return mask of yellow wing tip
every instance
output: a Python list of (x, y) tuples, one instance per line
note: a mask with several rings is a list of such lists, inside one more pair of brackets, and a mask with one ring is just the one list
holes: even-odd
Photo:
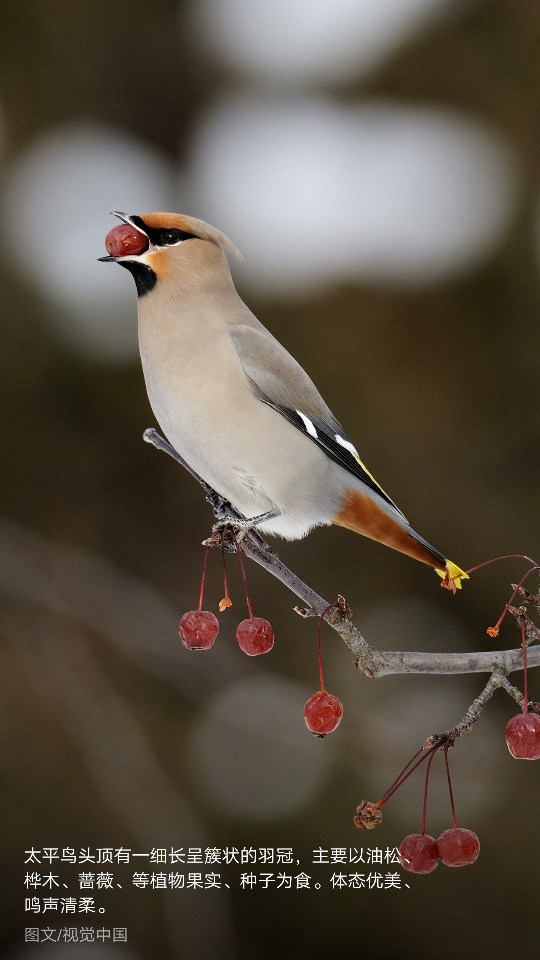
[(442, 579), (441, 586), (451, 590), (454, 592), (462, 587), (461, 581), (464, 579), (469, 579), (469, 575), (455, 564), (447, 559), (445, 569), (441, 570), (437, 569), (436, 572)]

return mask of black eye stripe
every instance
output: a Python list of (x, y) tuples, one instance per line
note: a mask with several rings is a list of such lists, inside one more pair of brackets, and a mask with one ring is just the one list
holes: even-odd
[(135, 215), (130, 217), (133, 224), (141, 229), (148, 237), (151, 243), (155, 246), (165, 246), (178, 243), (183, 240), (191, 239), (197, 236), (177, 228), (153, 228), (147, 225), (141, 217)]

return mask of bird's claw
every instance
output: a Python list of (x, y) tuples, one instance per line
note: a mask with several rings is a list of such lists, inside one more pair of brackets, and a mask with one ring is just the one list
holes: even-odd
[(212, 527), (212, 534), (220, 534), (228, 528), (234, 529), (235, 537), (237, 541), (242, 539), (248, 532), (255, 530), (258, 525), (273, 519), (278, 515), (276, 511), (271, 510), (253, 517), (249, 518), (242, 517), (238, 515), (221, 517)]
[(228, 515), (228, 512), (231, 508), (231, 504), (224, 498), (214, 490), (212, 488), (208, 488), (206, 494), (206, 500), (211, 506), (216, 515), (223, 514)]
[(221, 533), (227, 528), (233, 528), (244, 532), (252, 528), (252, 525), (249, 520), (231, 516), (225, 516), (212, 526), (212, 533)]
[(213, 524), (211, 536), (202, 541), (204, 546), (219, 546), (228, 552), (236, 552), (236, 545), (246, 532), (239, 529), (236, 520), (229, 517), (227, 517)]

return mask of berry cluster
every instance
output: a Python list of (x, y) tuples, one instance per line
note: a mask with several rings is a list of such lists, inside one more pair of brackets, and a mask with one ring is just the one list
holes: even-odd
[[(402, 866), (412, 873), (431, 873), (440, 861), (449, 866), (457, 867), (475, 863), (481, 846), (474, 831), (457, 826), (448, 759), (448, 750), (464, 730), (470, 729), (479, 715), (478, 700), (470, 708), (464, 721), (446, 734), (432, 736), (408, 763), (378, 802), (362, 801), (357, 807), (354, 823), (359, 828), (366, 830), (375, 828), (382, 820), (381, 808), (421, 763), (428, 759), (425, 782), (423, 815), (421, 833), (406, 836), (399, 848), (399, 855)], [(540, 570), (540, 565), (526, 557), (519, 557), (533, 564), (518, 584), (512, 584), (513, 592), (495, 626), (489, 627), (486, 632), (492, 637), (498, 637), (500, 625), (508, 613), (514, 615), (521, 629), (524, 679), (523, 697), (515, 687), (503, 684), (507, 692), (522, 705), (522, 712), (510, 720), (506, 729), (506, 743), (512, 756), (519, 759), (540, 759), (540, 704), (530, 702), (528, 698), (527, 665), (527, 645), (540, 639), (540, 632), (527, 614), (525, 605), (518, 608), (511, 606), (518, 593), (526, 603), (540, 609), (540, 593), (534, 596), (522, 586), (531, 573)], [(444, 752), (453, 823), (453, 827), (444, 831), (436, 840), (425, 833), (428, 786), (430, 770), (435, 754), (440, 750)], [(517, 558), (513, 556), (497, 558), (478, 565), (475, 570), (500, 560)], [(489, 696), (496, 687), (492, 683)]]
[[(212, 647), (219, 632), (219, 621), (213, 612), (202, 610), (208, 555), (210, 550), (217, 540), (213, 536), (207, 543), (202, 572), (198, 609), (189, 611), (182, 616), (179, 626), (179, 634), (183, 645), (190, 650), (207, 650)], [(320, 690), (307, 701), (304, 707), (304, 718), (308, 730), (320, 738), (334, 731), (340, 723), (343, 713), (343, 707), (338, 698), (326, 692), (324, 684), (321, 655), (321, 630), (322, 622), (326, 614), (335, 604), (330, 604), (323, 612), (319, 619), (318, 628), (318, 657), (320, 681)], [(236, 631), (237, 642), (241, 650), (249, 656), (256, 656), (269, 652), (274, 644), (274, 634), (270, 623), (265, 619), (253, 616), (253, 612), (242, 555), (233, 531), (229, 535), (238, 556), (247, 602), (249, 617), (239, 624)], [(225, 558), (225, 542), (227, 531), (223, 530), (221, 537), (224, 585), (224, 597), (219, 604), (220, 612), (232, 605), (229, 595)]]
[(443, 832), (436, 841), (431, 837), (425, 834), (415, 834), (407, 836), (402, 842), (399, 848), (399, 855), (402, 866), (407, 870), (414, 873), (424, 874), (431, 873), (436, 867), (440, 861), (448, 866), (457, 867), (474, 863), (478, 857), (480, 846), (478, 838), (472, 830), (454, 827)]
[[(448, 760), (448, 750), (453, 741), (447, 738), (442, 747), (438, 741), (432, 746), (426, 772), (423, 815), (421, 833), (407, 836), (400, 845), (398, 852), (402, 866), (410, 872), (422, 874), (432, 873), (440, 861), (448, 866), (458, 867), (474, 863), (479, 855), (480, 845), (477, 835), (471, 830), (457, 827), (453, 795)], [(453, 827), (443, 831), (437, 840), (425, 833), (428, 786), (430, 770), (435, 754), (440, 749), (444, 750), (446, 768), (450, 799)]]
[[(207, 546), (203, 566), (198, 608), (184, 614), (179, 625), (179, 634), (183, 645), (190, 650), (206, 650), (212, 647), (219, 632), (219, 623), (217, 617), (211, 612), (202, 609), (208, 554), (212, 545), (211, 541)], [(241, 553), (234, 535), (231, 534), (240, 564), (248, 608), (249, 616), (238, 625), (236, 635), (239, 647), (249, 656), (256, 656), (270, 651), (274, 644), (273, 629), (267, 620), (254, 616)], [(219, 606), (220, 612), (232, 605), (229, 597), (224, 548), (225, 530), (221, 537), (225, 595)]]
[[(442, 862), (447, 866), (458, 867), (474, 863), (479, 855), (480, 843), (477, 836), (472, 830), (457, 826), (448, 758), (448, 750), (465, 729), (470, 729), (479, 714), (478, 697), (460, 724), (450, 732), (431, 736), (404, 768), (378, 802), (363, 801), (356, 809), (355, 826), (365, 830), (374, 828), (382, 819), (382, 807), (421, 763), (427, 760), (421, 833), (407, 835), (398, 848), (402, 867), (412, 873), (429, 874)], [(249, 656), (256, 656), (270, 651), (274, 643), (273, 629), (268, 621), (254, 616), (241, 552), (233, 530), (225, 528), (219, 537), (215, 534), (208, 540), (203, 566), (198, 609), (187, 612), (180, 621), (179, 632), (183, 645), (192, 651), (212, 648), (219, 631), (218, 617), (202, 608), (209, 548), (221, 542), (225, 596), (219, 603), (220, 613), (230, 605), (225, 559), (225, 542), (232, 543), (239, 559), (249, 616), (238, 625), (236, 634), (239, 647)], [(535, 563), (517, 585), (512, 585), (514, 591), (495, 626), (488, 628), (488, 634), (495, 638), (498, 634), (500, 625), (508, 612), (514, 615), (521, 628), (524, 677), (524, 694), (508, 683), (504, 688), (522, 707), (522, 712), (510, 720), (506, 729), (506, 743), (512, 756), (519, 759), (540, 759), (540, 704), (529, 702), (527, 683), (527, 644), (540, 639), (540, 633), (526, 614), (526, 606), (515, 608), (510, 605), (518, 593), (529, 603), (540, 609), (540, 592), (536, 598), (521, 586), (529, 574), (540, 569)], [(320, 689), (304, 704), (304, 720), (309, 731), (321, 739), (337, 729), (343, 715), (343, 707), (339, 699), (325, 690), (321, 653), (321, 633), (322, 623), (330, 609), (341, 607), (344, 602), (340, 597), (337, 604), (330, 604), (321, 612), (318, 623), (317, 643)], [(435, 754), (440, 751), (444, 752), (453, 826), (443, 831), (437, 840), (425, 833), (429, 777)], [(491, 681), (490, 697), (496, 685)], [(488, 561), (475, 569), (496, 561)]]
[[(363, 802), (358, 806), (354, 820), (356, 826), (362, 829), (372, 829), (382, 821), (381, 809), (384, 805), (421, 763), (428, 759), (425, 782), (421, 833), (408, 835), (400, 845), (398, 851), (402, 868), (414, 873), (425, 874), (431, 873), (440, 861), (448, 866), (457, 867), (475, 863), (480, 850), (480, 843), (474, 831), (457, 826), (448, 758), (448, 749), (453, 745), (455, 737), (452, 733), (430, 738), (408, 763), (377, 803)], [(436, 754), (440, 750), (444, 751), (445, 762), (451, 807), (453, 826), (442, 833), (437, 840), (425, 833), (429, 777), (432, 763)]]

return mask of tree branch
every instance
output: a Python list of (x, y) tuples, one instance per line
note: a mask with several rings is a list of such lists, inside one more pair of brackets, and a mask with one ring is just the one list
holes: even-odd
[(504, 687), (505, 683), (509, 685), (505, 672), (501, 667), (496, 667), (492, 673), (484, 688), (474, 700), (467, 710), (462, 720), (452, 729), (443, 734), (432, 735), (426, 742), (424, 748), (434, 745), (438, 741), (442, 742), (446, 740), (454, 741), (464, 733), (470, 731), (477, 720), (478, 720), (482, 710), (498, 688)]
[[(355, 658), (358, 668), (367, 676), (374, 678), (398, 674), (453, 674), (490, 673), (492, 676), (478, 700), (485, 697), (484, 702), (490, 697), (497, 686), (504, 686), (500, 678), (512, 672), (524, 669), (522, 648), (500, 651), (461, 653), (435, 653), (392, 651), (378, 651), (369, 645), (351, 619), (348, 607), (344, 601), (325, 613), (325, 619), (339, 635)], [(247, 556), (278, 579), (306, 604), (307, 610), (296, 608), (300, 615), (309, 616), (312, 612), (320, 617), (329, 604), (291, 571), (253, 528), (245, 530), (241, 528), (237, 539), (240, 547)], [(237, 519), (241, 523), (246, 520), (198, 475), (166, 440), (153, 428), (144, 431), (143, 439), (169, 455), (184, 467), (201, 485), (218, 521)], [(528, 653), (527, 661), (530, 668), (540, 665), (540, 645)]]

